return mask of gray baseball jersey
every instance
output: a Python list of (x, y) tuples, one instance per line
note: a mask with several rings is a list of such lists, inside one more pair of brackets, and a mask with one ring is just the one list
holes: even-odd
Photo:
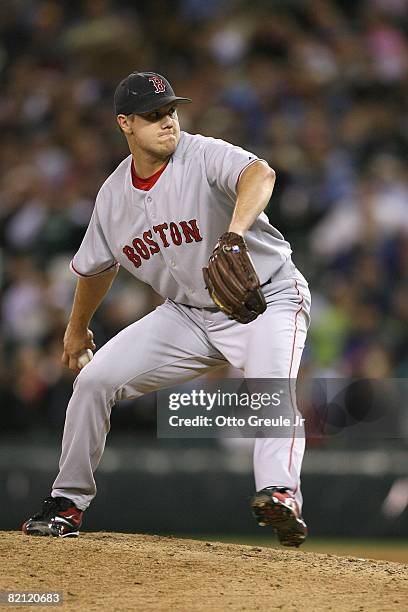
[[(99, 191), (92, 217), (82, 243), (71, 263), (72, 272), (80, 276), (93, 276), (119, 264), (139, 279), (151, 285), (157, 293), (176, 302), (195, 307), (214, 307), (213, 303), (205, 287), (202, 272), (219, 236), (228, 229), (236, 199), (238, 181), (243, 170), (258, 159), (255, 155), (239, 147), (218, 139), (181, 132), (179, 144), (162, 175), (148, 192), (133, 187), (131, 175), (132, 155), (128, 156), (108, 178)], [(265, 283), (279, 271), (291, 255), (290, 246), (277, 229), (272, 226), (263, 212), (245, 235), (261, 284)]]

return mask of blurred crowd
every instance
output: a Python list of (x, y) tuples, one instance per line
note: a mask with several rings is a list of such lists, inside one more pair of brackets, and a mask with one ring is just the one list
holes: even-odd
[[(76, 283), (67, 266), (81, 239), (91, 214), (96, 193), (107, 176), (128, 153), (125, 140), (116, 127), (111, 99), (117, 82), (133, 70), (154, 70), (168, 77), (178, 95), (191, 97), (194, 103), (180, 110), (181, 129), (224, 139), (258, 153), (277, 171), (277, 186), (267, 210), (271, 223), (279, 228), (293, 245), (295, 262), (309, 280), (313, 298), (312, 323), (303, 369), (310, 376), (404, 377), (408, 375), (408, 119), (408, 3), (404, 0), (152, 0), (145, 2), (127, 0), (10, 0), (0, 4), (0, 231), (2, 251), (0, 266), (1, 299), (0, 390), (3, 429), (9, 430), (45, 424), (61, 427), (73, 377), (60, 364), (62, 339)], [(149, 312), (161, 298), (122, 271), (92, 324), (99, 346), (125, 326)], [(135, 422), (132, 417), (123, 417), (123, 423)]]

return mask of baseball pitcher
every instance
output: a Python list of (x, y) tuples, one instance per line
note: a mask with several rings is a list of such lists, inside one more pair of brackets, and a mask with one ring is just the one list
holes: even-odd
[[(77, 374), (67, 411), (58, 474), (40, 512), (23, 523), (24, 534), (77, 537), (84, 513), (96, 494), (94, 474), (101, 459), (110, 425), (111, 408), (118, 400), (132, 398), (197, 377), (228, 362), (243, 371), (245, 377), (296, 380), (309, 323), (310, 297), (307, 283), (291, 260), (291, 247), (263, 212), (272, 195), (276, 172), (254, 154), (221, 140), (180, 131), (176, 107), (192, 100), (176, 96), (167, 79), (153, 72), (134, 72), (120, 82), (114, 96), (115, 117), (131, 151), (100, 188), (91, 219), (81, 245), (70, 265), (78, 279), (72, 310), (64, 338), (63, 363)], [(254, 445), (254, 468), (256, 492), (250, 505), (259, 525), (272, 525), (282, 545), (299, 547), (308, 532), (301, 514), (300, 474), (305, 438), (294, 431), (293, 436), (256, 438)], [(150, 286), (166, 300), (151, 313), (121, 331), (92, 356), (94, 345), (90, 322), (121, 266)]]

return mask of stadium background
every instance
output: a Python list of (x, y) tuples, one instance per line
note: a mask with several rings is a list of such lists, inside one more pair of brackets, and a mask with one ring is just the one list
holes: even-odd
[[(312, 325), (303, 364), (303, 375), (317, 378), (346, 376), (403, 380), (408, 374), (408, 198), (407, 171), (408, 9), (405, 0), (284, 0), (280, 1), (180, 0), (172, 2), (10, 0), (0, 6), (0, 234), (1, 238), (0, 455), (0, 529), (15, 529), (47, 493), (57, 466), (60, 436), (73, 376), (60, 365), (61, 343), (76, 281), (67, 266), (84, 233), (99, 186), (127, 153), (126, 143), (115, 126), (111, 98), (117, 81), (134, 69), (152, 69), (169, 77), (177, 94), (191, 97), (195, 103), (180, 110), (181, 125), (186, 131), (219, 137), (258, 153), (277, 171), (277, 185), (266, 213), (293, 245), (295, 262), (310, 282), (313, 298)], [(149, 396), (139, 401), (122, 403), (114, 409), (107, 450), (98, 475), (99, 494), (87, 518), (86, 529), (250, 536), (259, 535), (246, 506), (253, 489), (249, 445), (240, 442), (156, 440), (155, 430), (155, 397)], [(303, 479), (307, 518), (314, 536), (351, 537), (408, 536), (407, 405), (390, 402), (392, 434), (364, 439), (350, 435), (309, 440)], [(127, 324), (149, 312), (161, 300), (148, 287), (121, 273), (92, 324), (99, 347)]]

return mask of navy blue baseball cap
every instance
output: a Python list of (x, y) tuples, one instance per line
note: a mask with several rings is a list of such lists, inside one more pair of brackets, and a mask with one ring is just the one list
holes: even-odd
[(127, 115), (148, 113), (161, 107), (173, 102), (182, 103), (190, 103), (192, 99), (176, 96), (169, 82), (162, 76), (153, 72), (139, 72), (135, 71), (129, 75), (120, 82), (115, 91), (114, 98), (114, 106), (116, 115), (122, 114)]

